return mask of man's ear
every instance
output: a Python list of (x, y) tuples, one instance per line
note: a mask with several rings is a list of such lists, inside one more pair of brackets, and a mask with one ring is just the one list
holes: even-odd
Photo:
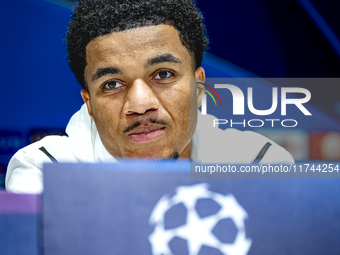
[[(197, 87), (204, 88), (204, 85), (199, 83), (199, 82), (204, 83), (205, 81), (205, 71), (202, 67), (198, 67), (195, 72), (195, 76), (197, 84)], [(206, 92), (200, 89), (197, 89), (197, 107), (200, 107), (201, 105), (202, 95)]]
[(93, 120), (93, 118), (90, 102), (90, 96), (88, 90), (84, 89), (81, 90), (81, 95), (83, 100), (86, 104), (87, 105), (88, 113), (91, 117)]

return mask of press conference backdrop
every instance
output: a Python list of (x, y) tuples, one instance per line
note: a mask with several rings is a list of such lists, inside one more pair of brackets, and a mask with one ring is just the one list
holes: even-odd
[[(339, 48), (339, 24), (337, 17), (338, 4), (332, 1), (292, 1), (221, 1), (197, 1), (204, 15), (211, 43), (210, 48), (203, 62), (207, 77), (340, 77)], [(2, 177), (2, 188), (4, 175), (9, 159), (20, 148), (49, 134), (62, 134), (69, 119), (81, 106), (80, 87), (77, 83), (67, 64), (63, 37), (74, 1), (42, 0), (7, 0), (0, 3), (0, 16), (3, 38), (0, 43), (2, 50), (1, 72), (0, 129), (0, 173)], [(283, 146), (291, 152), (296, 160), (319, 159), (340, 160), (339, 114), (340, 108), (338, 87), (325, 90), (320, 86), (309, 87), (312, 95), (310, 107), (315, 109), (312, 121), (300, 124), (298, 129), (285, 130), (267, 129), (262, 128), (258, 130)], [(260, 100), (271, 96), (271, 87), (258, 86)], [(219, 108), (209, 107), (210, 111), (219, 118), (224, 118)], [(328, 145), (332, 150), (331, 156), (326, 153), (330, 150), (323, 151)], [(208, 105), (213, 105), (211, 100)]]

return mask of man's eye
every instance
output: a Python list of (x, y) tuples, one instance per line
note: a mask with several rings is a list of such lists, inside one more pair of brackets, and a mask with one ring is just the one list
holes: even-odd
[(166, 70), (161, 70), (163, 71), (159, 71), (153, 78), (155, 80), (162, 80), (170, 78), (175, 75), (174, 74), (174, 73), (171, 72)]
[(117, 81), (113, 80), (111, 81), (109, 81), (105, 83), (104, 84), (102, 88), (105, 90), (106, 88), (106, 90), (110, 90), (125, 86), (125, 85)]

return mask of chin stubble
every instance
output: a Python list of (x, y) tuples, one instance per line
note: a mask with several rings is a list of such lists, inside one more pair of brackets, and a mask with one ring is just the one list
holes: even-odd
[(176, 160), (179, 158), (179, 153), (176, 151), (171, 154), (170, 155), (167, 159), (171, 159)]
[(155, 158), (154, 160), (158, 162), (166, 161), (171, 160), (176, 161), (179, 157), (179, 153), (176, 151), (172, 153), (167, 157), (163, 158)]

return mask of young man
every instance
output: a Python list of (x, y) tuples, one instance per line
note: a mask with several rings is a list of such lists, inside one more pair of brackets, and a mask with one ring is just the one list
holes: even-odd
[[(222, 131), (217, 128), (211, 131), (212, 125), (205, 124), (201, 116), (198, 121), (197, 108), (200, 106), (202, 91), (196, 88), (197, 84), (190, 81), (197, 79), (204, 82), (205, 74), (201, 66), (202, 56), (208, 43), (201, 14), (191, 0), (172, 0), (166, 1), (156, 0), (142, 1), (84, 0), (74, 11), (66, 36), (69, 64), (77, 79), (83, 88), (81, 94), (85, 104), (71, 119), (66, 130), (68, 137), (49, 136), (17, 152), (9, 164), (6, 185), (7, 189), (16, 192), (42, 192), (42, 162), (113, 162), (123, 158), (190, 158), (195, 160), (237, 163), (251, 163), (257, 158), (265, 162), (293, 162), (292, 157), (282, 148), (262, 136), (252, 132), (241, 132), (233, 129)], [(224, 146), (217, 146), (221, 141)]]

